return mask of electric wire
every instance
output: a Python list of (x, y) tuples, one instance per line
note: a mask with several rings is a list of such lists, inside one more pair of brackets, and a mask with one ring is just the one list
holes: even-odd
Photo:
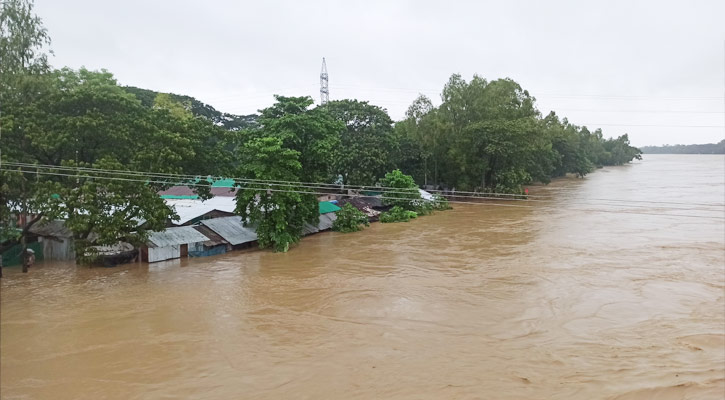
[[(197, 175), (183, 174), (157, 173), (127, 170), (116, 170), (82, 167), (43, 165), (24, 163), (10, 163), (5, 164), (7, 165), (29, 168), (40, 168), (52, 170), (80, 172), (91, 172), (107, 174), (113, 174), (161, 179), (172, 179), (179, 180), (176, 186), (189, 185), (182, 180), (196, 181), (203, 179), (221, 180), (230, 179), (240, 183), (260, 183), (275, 186), (284, 186), (293, 185), (308, 188), (326, 190), (335, 190), (344, 189), (370, 191), (376, 191), (383, 190), (387, 193), (407, 194), (409, 191), (402, 191), (398, 188), (382, 186), (344, 185), (333, 183), (306, 182), (275, 180), (266, 180), (243, 178), (234, 178), (218, 176), (201, 177)], [(465, 191), (447, 191), (431, 188), (428, 192), (461, 198), (468, 198), (502, 200), (523, 200), (524, 195), (527, 201), (544, 201), (555, 198), (553, 195), (528, 195), (504, 193)], [(714, 207), (725, 207), (725, 203), (721, 204), (709, 203), (691, 203), (650, 200), (638, 200), (606, 199), (598, 198), (593, 200), (607, 202), (614, 202), (660, 204)], [(211, 186), (211, 183), (194, 185), (197, 186)]]
[[(721, 220), (725, 221), (725, 217), (684, 214), (662, 213), (654, 213), (620, 210), (587, 209), (575, 208), (570, 208), (566, 211), (598, 212), (603, 213), (618, 213), (673, 217), (680, 217), (699, 218), (713, 220)], [(486, 202), (475, 202), (469, 201), (449, 200), (449, 203), (506, 207), (523, 208), (537, 208), (533, 206), (514, 204), (506, 204)], [(113, 180), (118, 181), (149, 183), (156, 183), (169, 184), (165, 181), (152, 181), (147, 179), (129, 178), (102, 176), (91, 176), (85, 175), (84, 178)], [(300, 194), (327, 195), (331, 193), (323, 192), (305, 191), (297, 190), (273, 189), (264, 187), (250, 188), (251, 190), (261, 190), (269, 192), (295, 193)], [(18, 172), (29, 174), (37, 174), (78, 178), (79, 174), (70, 174), (24, 170), (0, 169), (1, 171)], [(393, 197), (384, 195), (380, 198), (388, 200), (411, 200), (408, 198)], [(371, 197), (361, 194), (336, 194), (344, 197)], [(193, 186), (209, 186), (202, 184), (189, 184)], [(254, 183), (256, 184), (263, 185), (263, 183)], [(704, 210), (692, 210), (695, 211), (706, 211)]]
[[(345, 185), (334, 183), (321, 183), (275, 180), (266, 180), (243, 178), (233, 178), (218, 176), (211, 176), (201, 177), (197, 175), (184, 174), (156, 173), (126, 170), (117, 170), (83, 167), (59, 166), (6, 162), (7, 165), (29, 168), (79, 172), (88, 172), (134, 176), (148, 178), (177, 180), (177, 186), (190, 185), (182, 180), (196, 181), (203, 179), (221, 180), (230, 179), (240, 183), (256, 183), (274, 186), (286, 186), (293, 185), (307, 188), (325, 190), (335, 190), (344, 189), (368, 191), (377, 191), (382, 190), (388, 193), (406, 194), (410, 191), (402, 191), (398, 188), (381, 186)], [(533, 201), (543, 201), (554, 199), (554, 195), (528, 195), (504, 193), (465, 191), (448, 191), (432, 189), (427, 192), (462, 198), (469, 198), (499, 200), (522, 200)], [(634, 200), (597, 198), (592, 200), (607, 202), (613, 202), (659, 204), (713, 207), (725, 207), (725, 203), (721, 204), (709, 203), (692, 203), (649, 200)], [(212, 182), (193, 185), (198, 187), (211, 186)], [(165, 181), (160, 183), (170, 184)]]

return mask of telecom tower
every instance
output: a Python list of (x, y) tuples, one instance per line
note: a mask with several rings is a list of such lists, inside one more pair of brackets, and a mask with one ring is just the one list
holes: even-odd
[(325, 58), (323, 58), (322, 66), (320, 76), (320, 87), (321, 105), (325, 105), (329, 100), (328, 72), (326, 67)]

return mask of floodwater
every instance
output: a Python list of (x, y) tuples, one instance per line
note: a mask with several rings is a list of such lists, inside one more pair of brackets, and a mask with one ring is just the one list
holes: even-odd
[(287, 254), (256, 251), (154, 264), (138, 264), (110, 269), (41, 264), (25, 275), (8, 268), (1, 287), (1, 390), (3, 399), (144, 399), (177, 398), (232, 399), (489, 399), (722, 399), (725, 395), (725, 193), (725, 159), (721, 156), (686, 156), (652, 155), (635, 164), (602, 169), (583, 179), (564, 179), (530, 191), (538, 197), (511, 207), (487, 205), (458, 205), (452, 210), (400, 224), (374, 224), (363, 232), (348, 234), (324, 233), (309, 237)]

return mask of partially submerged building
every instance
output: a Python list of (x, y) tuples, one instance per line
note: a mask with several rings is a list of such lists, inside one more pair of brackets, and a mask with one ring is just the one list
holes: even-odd
[(200, 257), (223, 254), (232, 249), (232, 245), (222, 237), (206, 226), (199, 224), (192, 227), (201, 233), (209, 239), (202, 243), (203, 249), (199, 250), (189, 251), (189, 257)]
[(200, 221), (214, 218), (234, 216), (234, 211), (236, 207), (236, 202), (234, 197), (224, 196), (217, 196), (207, 200), (183, 198), (165, 198), (164, 200), (168, 206), (174, 209), (179, 217), (179, 221), (172, 221), (170, 226), (184, 226), (196, 224)]
[(184, 257), (188, 257), (190, 252), (199, 251), (203, 251), (204, 247), (203, 243), (208, 241), (209, 238), (190, 226), (183, 226), (170, 228), (160, 232), (153, 232), (148, 239), (147, 244), (141, 248), (141, 260), (151, 263), (155, 262)]
[(340, 207), (331, 202), (325, 201), (319, 201), (319, 222), (316, 226), (309, 223), (304, 223), (303, 228), (303, 236), (312, 234), (331, 229), (334, 222), (337, 218), (336, 212), (340, 210)]
[(209, 219), (200, 221), (200, 225), (204, 226), (215, 233), (230, 245), (234, 249), (248, 248), (257, 243), (257, 234), (255, 228), (248, 226), (244, 226), (244, 222), (240, 216), (231, 216), (219, 218)]
[(63, 220), (41, 220), (30, 227), (29, 232), (32, 236), (36, 237), (42, 252), (42, 259), (47, 260), (68, 261), (75, 260), (75, 254), (73, 234), (66, 226)]

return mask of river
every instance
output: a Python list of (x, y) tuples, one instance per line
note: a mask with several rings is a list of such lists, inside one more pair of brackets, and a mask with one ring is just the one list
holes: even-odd
[(206, 258), (92, 269), (59, 264), (38, 264), (25, 276), (16, 268), (7, 268), (1, 284), (0, 351), (0, 388), (3, 399), (148, 399), (171, 398), (237, 399), (690, 399), (722, 399), (725, 395), (725, 164), (724, 156), (648, 155), (641, 162), (598, 170), (583, 179), (564, 179), (531, 188), (532, 198), (525, 202), (499, 202), (517, 207), (459, 204), (452, 210), (398, 224), (374, 224), (362, 232), (347, 234), (328, 232), (306, 238), (287, 254), (247, 251)]

